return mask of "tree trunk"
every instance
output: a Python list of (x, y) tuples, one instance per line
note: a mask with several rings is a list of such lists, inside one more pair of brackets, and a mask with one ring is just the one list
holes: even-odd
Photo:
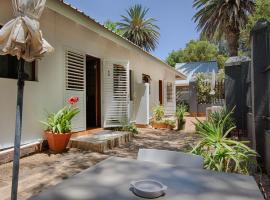
[(225, 36), (228, 43), (229, 52), (229, 56), (231, 57), (236, 56), (238, 56), (239, 42), (240, 35), (240, 31), (238, 30), (229, 30), (225, 32)]

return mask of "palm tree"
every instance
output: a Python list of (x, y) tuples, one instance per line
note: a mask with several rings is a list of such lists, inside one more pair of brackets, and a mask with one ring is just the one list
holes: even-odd
[(117, 23), (119, 27), (119, 29), (123, 31), (123, 36), (135, 44), (144, 49), (147, 51), (152, 51), (156, 48), (160, 34), (159, 33), (159, 27), (153, 23), (157, 22), (156, 21), (156, 20), (152, 18), (146, 18), (147, 12), (148, 14), (149, 9), (145, 8), (138, 4), (131, 7), (127, 10), (127, 16), (122, 15), (122, 22)]
[(245, 27), (248, 22), (248, 16), (253, 13), (255, 8), (255, 4), (254, 0), (194, 0), (193, 6), (199, 11), (194, 15), (194, 19), (198, 24), (198, 30), (201, 30), (203, 35), (204, 35), (208, 38), (213, 38), (217, 33), (220, 37), (224, 36), (227, 41), (228, 45), (229, 51), (230, 56), (237, 56), (238, 54), (240, 30)]

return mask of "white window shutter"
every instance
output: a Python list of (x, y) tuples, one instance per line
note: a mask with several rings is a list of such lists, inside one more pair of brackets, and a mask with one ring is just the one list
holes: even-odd
[(103, 61), (103, 87), (104, 119), (104, 127), (117, 127), (122, 125), (120, 124), (124, 121), (129, 119), (129, 66), (128, 62), (123, 62)]
[(79, 97), (79, 102), (75, 105), (79, 108), (80, 112), (72, 121), (72, 125), (73, 131), (81, 131), (86, 129), (86, 113), (85, 94), (86, 90), (85, 85), (86, 72), (85, 74), (86, 62), (86, 58), (84, 54), (77, 52), (72, 51), (68, 49), (65, 53), (65, 96), (64, 94), (65, 100), (65, 105), (67, 100), (67, 99), (71, 97), (71, 96), (75, 96)]

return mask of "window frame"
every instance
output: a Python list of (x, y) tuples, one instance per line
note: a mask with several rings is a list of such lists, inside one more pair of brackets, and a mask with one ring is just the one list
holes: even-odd
[[(25, 80), (25, 81), (36, 82), (38, 81), (36, 72), (37, 71), (36, 68), (37, 66), (36, 61), (34, 61), (30, 63), (31, 73), (31, 77), (33, 77), (33, 78), (29, 80)], [(1, 76), (1, 73), (0, 75), (0, 79), (7, 79), (16, 80), (19, 78), (5, 77)], [(0, 30), (3, 26), (2, 23), (1, 25), (0, 23)], [(1, 56), (9, 56), (13, 57), (10, 55), (0, 55)], [(18, 63), (19, 65), (19, 60)]]
[(167, 82), (166, 87), (166, 98), (167, 102), (172, 103), (173, 103), (173, 83), (171, 82)]

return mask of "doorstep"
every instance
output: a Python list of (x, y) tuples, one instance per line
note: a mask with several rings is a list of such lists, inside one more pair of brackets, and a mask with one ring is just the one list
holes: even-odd
[(96, 152), (103, 153), (108, 150), (119, 146), (131, 141), (132, 135), (132, 134), (133, 133), (108, 130), (103, 130), (94, 134), (82, 136), (75, 137), (71, 138), (69, 146), (72, 148), (76, 148), (84, 150), (90, 150)]

